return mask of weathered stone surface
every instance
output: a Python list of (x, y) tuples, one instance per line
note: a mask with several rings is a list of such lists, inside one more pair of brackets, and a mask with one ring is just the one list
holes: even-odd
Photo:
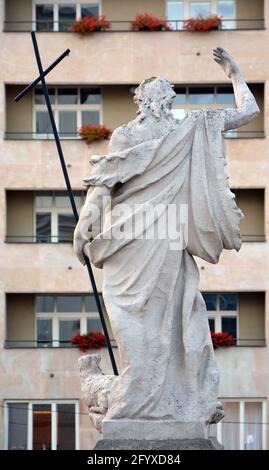
[(222, 446), (214, 439), (187, 439), (177, 440), (173, 439), (159, 440), (130, 440), (132, 439), (118, 440), (104, 439), (97, 442), (95, 450), (221, 450)]
[[(92, 172), (84, 181), (89, 188), (85, 205), (81, 211), (74, 238), (74, 248), (81, 261), (83, 252), (96, 267), (103, 268), (103, 296), (119, 351), (120, 361), (120, 376), (105, 379), (100, 368), (92, 367), (96, 360), (89, 359), (88, 375), (83, 367), (82, 384), (90, 414), (99, 430), (103, 417), (110, 421), (114, 431), (120, 438), (125, 419), (131, 431), (138, 421), (180, 423), (181, 431), (180, 437), (199, 437), (207, 424), (220, 418), (216, 411), (219, 376), (212, 347), (205, 304), (199, 289), (199, 273), (193, 255), (216, 264), (223, 249), (239, 249), (241, 244), (239, 225), (242, 215), (235, 203), (224, 172), (225, 154), (223, 131), (241, 126), (252, 120), (259, 112), (257, 105), (244, 80), (234, 59), (225, 50), (217, 49), (213, 55), (228, 77), (232, 78), (238, 109), (204, 109), (192, 111), (181, 120), (176, 120), (171, 111), (175, 93), (169, 82), (160, 77), (144, 80), (136, 90), (135, 100), (139, 108), (138, 117), (113, 132), (108, 148), (108, 154), (91, 156)], [(90, 243), (88, 229), (103, 218), (104, 224), (100, 233)], [(163, 439), (162, 427), (150, 424), (148, 434)], [(159, 231), (165, 227), (170, 229), (164, 233)], [(170, 208), (177, 209), (171, 216)], [(138, 427), (133, 434), (137, 438)], [(181, 213), (182, 206), (188, 209)]]

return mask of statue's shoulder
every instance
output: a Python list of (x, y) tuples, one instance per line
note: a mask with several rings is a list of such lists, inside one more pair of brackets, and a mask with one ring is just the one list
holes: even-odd
[(109, 151), (118, 151), (123, 150), (127, 147), (129, 147), (135, 136), (134, 127), (134, 121), (131, 121), (128, 123), (120, 126), (114, 130), (111, 136), (109, 144)]

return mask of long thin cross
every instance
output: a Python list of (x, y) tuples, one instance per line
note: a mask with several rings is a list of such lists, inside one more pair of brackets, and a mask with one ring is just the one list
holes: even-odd
[[(32, 41), (39, 73), (39, 77), (36, 79), (14, 98), (16, 102), (17, 102), (31, 90), (40, 82), (41, 82), (51, 125), (53, 132), (58, 153), (71, 205), (76, 224), (78, 221), (79, 217), (75, 202), (74, 197), (69, 178), (61, 145), (53, 114), (48, 89), (46, 82), (45, 77), (58, 63), (70, 53), (69, 48), (44, 71), (42, 65), (35, 32), (31, 32)], [(104, 333), (113, 370), (114, 374), (118, 375), (117, 368), (110, 340), (104, 317), (104, 315), (98, 293), (91, 265), (88, 258), (84, 255), (85, 262), (88, 272), (97, 307)]]

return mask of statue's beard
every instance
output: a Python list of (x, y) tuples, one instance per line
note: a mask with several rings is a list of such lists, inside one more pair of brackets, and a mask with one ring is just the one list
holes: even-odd
[(160, 121), (169, 119), (173, 118), (173, 115), (171, 111), (172, 107), (172, 102), (169, 102), (162, 105), (161, 106), (155, 102), (151, 102), (150, 104), (140, 103), (139, 104), (139, 108), (137, 112), (137, 113), (139, 117), (139, 122), (141, 122), (148, 118), (152, 118), (153, 117), (156, 121)]

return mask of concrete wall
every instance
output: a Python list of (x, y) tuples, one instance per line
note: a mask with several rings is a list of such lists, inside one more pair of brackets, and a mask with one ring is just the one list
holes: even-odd
[(21, 23), (16, 23), (5, 24), (5, 30), (7, 31), (11, 30), (23, 31), (31, 29), (32, 11), (32, 0), (5, 0), (5, 20), (13, 22), (23, 22)]
[[(29, 341), (33, 341), (35, 337), (35, 321), (34, 300), (34, 296), (30, 294), (8, 294), (6, 302), (7, 313), (6, 322), (7, 327), (6, 334), (6, 339), (13, 341), (20, 341), (24, 340)], [(27, 347), (27, 344), (21, 343), (22, 346)]]
[(14, 100), (15, 96), (25, 87), (23, 86), (9, 85), (6, 88), (6, 132), (19, 133), (23, 132), (32, 133), (32, 92), (23, 97), (17, 104)]
[[(265, 298), (264, 293), (259, 293), (245, 292), (239, 294), (239, 340), (263, 340), (265, 337)], [(247, 344), (262, 346), (263, 345), (261, 341), (246, 341)], [(245, 341), (242, 341), (243, 346)]]
[[(7, 205), (7, 240), (10, 236), (10, 241), (31, 241), (31, 236), (35, 235), (34, 234), (34, 195), (33, 191), (7, 191), (6, 195)], [(30, 237), (24, 239), (20, 237)], [(15, 238), (18, 236), (18, 239)]]
[(137, 14), (140, 13), (148, 12), (160, 17), (164, 18), (166, 11), (166, 4), (165, 0), (147, 0), (146, 2), (142, 0), (102, 0), (102, 12), (106, 15), (109, 20), (114, 21), (120, 20), (125, 22), (123, 24), (119, 23), (112, 24), (112, 29), (119, 30), (129, 29), (128, 21), (134, 19)]
[(133, 94), (129, 90), (128, 86), (115, 87), (117, 86), (103, 86), (102, 89), (103, 117), (103, 122), (109, 127), (114, 130), (117, 127), (135, 118), (136, 116), (137, 107), (133, 101)]
[(244, 219), (241, 221), (240, 228), (243, 240), (248, 241), (258, 240), (262, 240), (264, 236), (264, 189), (240, 189), (234, 191), (236, 195), (236, 200), (239, 207), (242, 211), (244, 215)]
[[(236, 0), (236, 18), (241, 19), (257, 19), (259, 20), (264, 18), (264, 4), (263, 0)], [(237, 21), (237, 28), (248, 28), (263, 27), (263, 21)]]

